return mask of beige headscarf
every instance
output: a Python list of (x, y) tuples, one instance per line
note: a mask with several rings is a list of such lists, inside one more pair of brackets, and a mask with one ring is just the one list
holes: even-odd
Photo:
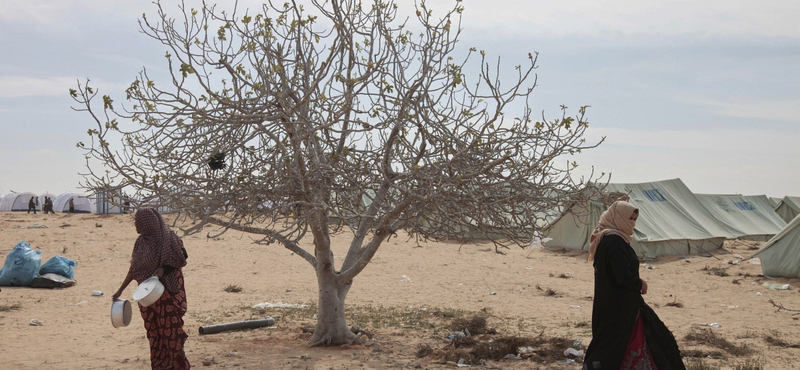
[(590, 238), (590, 251), (588, 259), (589, 261), (593, 260), (598, 246), (603, 237), (607, 235), (617, 235), (621, 237), (629, 244), (633, 234), (636, 221), (631, 219), (632, 215), (639, 210), (635, 206), (625, 201), (620, 200), (613, 203), (601, 216), (598, 224), (593, 231)]

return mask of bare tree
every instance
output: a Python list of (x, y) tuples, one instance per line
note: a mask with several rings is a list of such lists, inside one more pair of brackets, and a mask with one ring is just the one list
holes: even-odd
[[(560, 119), (532, 119), (528, 99), (536, 83), (536, 54), (527, 54), (526, 64), (515, 66), (506, 85), (500, 75), (500, 60), (490, 65), (483, 51), (463, 50), (457, 60), (455, 48), (461, 31), (460, 2), (438, 17), (420, 0), (409, 17), (400, 19), (395, 1), (310, 0), (309, 11), (295, 1), (283, 5), (265, 4), (258, 14), (219, 11), (214, 5), (192, 10), (180, 5), (181, 18), (169, 18), (159, 2), (157, 19), (141, 18), (141, 30), (165, 47), (171, 80), (157, 82), (144, 69), (126, 91), (128, 105), (119, 109), (108, 95), (102, 96), (102, 109), (93, 103), (98, 94), (86, 81), (70, 92), (81, 110), (88, 113), (97, 125), (89, 130), (90, 144), (78, 143), (88, 153), (84, 187), (94, 189), (131, 188), (140, 196), (166, 204), (194, 226), (183, 231), (193, 234), (209, 224), (258, 235), (256, 243), (278, 243), (305, 259), (315, 269), (319, 287), (319, 315), (311, 345), (350, 343), (355, 339), (344, 318), (344, 301), (354, 278), (365, 268), (383, 242), (402, 229), (414, 238), (473, 240), (477, 238), (492, 239), (496, 246), (526, 245), (547, 212), (580, 193), (586, 181), (572, 181), (568, 155), (600, 144), (585, 144), (585, 107), (572, 118), (563, 106)], [(348, 251), (337, 269), (330, 246), (330, 232), (349, 231), (354, 235)], [(309, 232), (315, 250), (303, 250), (298, 243)], [(513, 108), (519, 113), (512, 119), (505, 112)], [(468, 83), (469, 69), (475, 79)]]

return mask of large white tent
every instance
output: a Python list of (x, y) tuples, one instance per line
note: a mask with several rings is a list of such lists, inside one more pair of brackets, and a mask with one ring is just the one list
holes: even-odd
[(69, 212), (69, 200), (73, 199), (74, 209), (75, 213), (92, 213), (92, 204), (90, 200), (87, 196), (75, 193), (64, 193), (56, 197), (54, 201), (53, 208), (56, 213), (62, 212), (65, 213)]
[(787, 223), (796, 217), (800, 212), (800, 197), (790, 196), (785, 196), (779, 203), (775, 208), (775, 212), (779, 214)]
[(15, 211), (28, 211), (28, 204), (31, 198), (34, 198), (34, 202), (37, 202), (36, 211), (40, 210), (40, 206), (39, 204), (37, 195), (33, 193), (27, 192), (20, 193), (10, 193), (5, 195), (0, 201), (0, 211), (4, 212)]
[[(709, 212), (679, 178), (678, 179), (632, 184), (609, 184), (603, 189), (606, 193), (628, 194), (631, 203), (639, 209), (639, 216), (634, 232), (634, 237), (631, 244), (638, 255), (647, 258), (652, 258), (662, 255), (688, 255), (702, 253), (720, 248), (726, 239), (735, 237)], [(589, 238), (601, 215), (608, 205), (594, 202), (584, 202), (573, 206), (559, 218), (543, 230), (545, 237), (551, 239), (544, 242), (544, 246), (589, 250)]]
[(764, 275), (785, 277), (790, 278), (800, 278), (800, 215), (792, 220), (777, 234), (761, 246), (751, 257), (759, 257), (761, 261), (762, 271)]
[(737, 238), (756, 241), (766, 241), (776, 234), (786, 226), (786, 222), (776, 213), (768, 198), (764, 195), (755, 195), (751, 196), (735, 195), (695, 194), (697, 198), (730, 233)]

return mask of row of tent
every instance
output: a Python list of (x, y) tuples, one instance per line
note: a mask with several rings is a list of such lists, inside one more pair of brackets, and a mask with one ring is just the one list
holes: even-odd
[(45, 198), (50, 198), (53, 202), (53, 211), (59, 213), (65, 213), (69, 212), (69, 202), (72, 198), (74, 212), (79, 213), (91, 213), (93, 208), (91, 200), (85, 195), (74, 193), (64, 193), (57, 196), (49, 193), (39, 195), (29, 192), (23, 192), (19, 193), (13, 192), (0, 197), (0, 212), (23, 211), (28, 211), (30, 199), (33, 199), (36, 211), (42, 211), (45, 203)]
[[(800, 197), (785, 197), (775, 204), (764, 195), (751, 196), (735, 195), (695, 194), (679, 179), (643, 183), (610, 183), (602, 190), (607, 194), (627, 194), (630, 202), (640, 210), (631, 244), (639, 256), (646, 258), (654, 258), (661, 255), (694, 255), (721, 248), (725, 240), (738, 239), (766, 242), (758, 252), (764, 273), (777, 276), (800, 277), (800, 217)], [(545, 247), (559, 247), (588, 251), (590, 236), (602, 213), (610, 205), (592, 201), (574, 203), (544, 228)], [(796, 243), (783, 247), (784, 243), (775, 242), (775, 237), (785, 239), (790, 230), (797, 230)], [(773, 268), (773, 256), (778, 256), (775, 261), (782, 265)], [(786, 247), (792, 251), (785, 252)]]

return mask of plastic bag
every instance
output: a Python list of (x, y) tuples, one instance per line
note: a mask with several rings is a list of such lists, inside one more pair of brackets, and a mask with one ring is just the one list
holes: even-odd
[(0, 286), (29, 286), (35, 277), (38, 275), (41, 264), (40, 250), (34, 251), (25, 240), (19, 242), (7, 256), (3, 267), (0, 271)]
[(74, 267), (76, 266), (76, 262), (72, 260), (65, 257), (59, 255), (51, 258), (42, 265), (39, 271), (40, 275), (51, 273), (60, 275), (70, 279), (74, 277)]

